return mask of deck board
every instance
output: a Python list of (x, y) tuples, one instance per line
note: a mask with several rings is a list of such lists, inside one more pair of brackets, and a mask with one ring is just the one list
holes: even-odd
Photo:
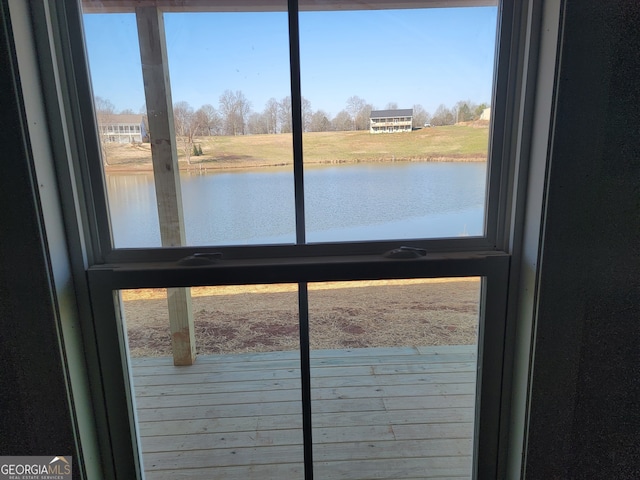
[[(475, 394), (475, 352), (472, 346), (360, 349), (316, 351), (311, 354), (314, 470), (317, 478), (365, 479), (470, 478)], [(151, 480), (175, 478), (232, 479), (303, 478), (299, 356), (294, 352), (202, 356), (191, 367), (174, 367), (168, 358), (132, 359), (137, 412), (146, 478)]]
[[(449, 373), (421, 374), (401, 374), (380, 376), (372, 374), (357, 376), (312, 377), (312, 385), (318, 391), (318, 395), (322, 395), (322, 389), (334, 389), (338, 388), (351, 391), (351, 394), (357, 394), (358, 389), (368, 396), (365, 392), (373, 387), (397, 387), (397, 396), (404, 396), (412, 394), (411, 390), (406, 389), (407, 385), (421, 385), (474, 383), (475, 377), (474, 372), (460, 372), (454, 376)], [(228, 382), (191, 384), (146, 386), (138, 387), (136, 393), (138, 398), (162, 396), (166, 398), (177, 396), (179, 403), (185, 396), (194, 395), (201, 397), (207, 394), (219, 394), (280, 391), (286, 391), (293, 390), (299, 393), (300, 387), (300, 379), (270, 379), (266, 381), (255, 380), (243, 382)], [(197, 394), (193, 390), (197, 388)]]

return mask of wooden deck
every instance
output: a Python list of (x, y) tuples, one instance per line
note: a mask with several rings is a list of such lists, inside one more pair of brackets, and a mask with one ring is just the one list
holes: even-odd
[[(475, 347), (467, 346), (378, 348), (317, 351), (312, 353), (312, 388), (314, 479), (458, 479), (470, 477), (475, 385)], [(146, 479), (303, 479), (303, 450), (299, 359), (295, 352), (274, 353), (210, 356), (199, 357), (194, 366), (174, 367), (170, 358), (146, 358), (133, 360), (134, 384)]]

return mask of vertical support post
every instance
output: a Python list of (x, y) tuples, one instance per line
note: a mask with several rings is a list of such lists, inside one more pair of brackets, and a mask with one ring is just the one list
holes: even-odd
[[(175, 134), (164, 24), (162, 12), (157, 7), (136, 7), (136, 17), (150, 136), (154, 176), (162, 246), (180, 246), (186, 243), (177, 152), (175, 141)], [(191, 365), (195, 360), (195, 340), (190, 288), (169, 288), (167, 295), (174, 365)]]

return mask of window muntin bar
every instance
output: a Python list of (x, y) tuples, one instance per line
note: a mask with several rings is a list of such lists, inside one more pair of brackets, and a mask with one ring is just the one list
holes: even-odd
[(291, 71), (291, 93), (292, 127), (294, 158), (295, 209), (296, 215), (296, 244), (306, 244), (306, 222), (304, 184), (302, 131), (303, 133), (302, 114), (302, 108), (300, 80), (301, 75), (300, 70), (299, 19), (298, 0), (288, 0), (289, 47)]

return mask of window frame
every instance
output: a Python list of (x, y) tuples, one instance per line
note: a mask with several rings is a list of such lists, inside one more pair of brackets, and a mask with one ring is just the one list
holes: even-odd
[[(499, 18), (508, 22), (498, 24), (495, 91), (493, 101), (488, 189), (485, 236), (459, 239), (426, 239), (239, 247), (180, 247), (149, 249), (112, 249), (109, 236), (109, 220), (99, 213), (108, 210), (103, 185), (88, 178), (102, 178), (102, 164), (91, 160), (100, 149), (83, 43), (78, 4), (48, 2), (42, 12), (36, 11), (35, 24), (40, 20), (47, 26), (39, 32), (39, 41), (54, 45), (57, 55), (47, 67), (60, 75), (54, 80), (64, 87), (65, 101), (59, 107), (68, 124), (67, 143), (71, 139), (74, 147), (71, 156), (57, 160), (64, 166), (61, 183), (71, 185), (77, 200), (71, 208), (83, 245), (82, 255), (88, 277), (93, 305), (93, 326), (99, 339), (104, 332), (108, 340), (100, 340), (98, 359), (102, 366), (117, 358), (124, 369), (100, 368), (93, 376), (101, 382), (105, 395), (102, 407), (109, 417), (110, 429), (104, 435), (103, 456), (111, 462), (116, 478), (141, 478), (137, 437), (122, 323), (108, 321), (119, 316), (114, 289), (154, 286), (177, 286), (210, 285), (212, 277), (218, 279), (216, 284), (243, 283), (305, 282), (314, 281), (463, 276), (482, 276), (484, 301), (481, 321), (494, 315), (499, 319), (481, 329), (482, 336), (496, 339), (484, 353), (478, 387), (483, 389), (474, 445), (484, 450), (476, 452), (476, 477), (484, 477), (501, 470), (499, 455), (503, 439), (501, 419), (508, 401), (503, 380), (510, 360), (501, 355), (505, 348), (507, 287), (512, 244), (515, 229), (516, 183), (522, 180), (511, 145), (524, 124), (518, 109), (527, 61), (521, 47), (528, 39), (519, 23), (528, 6), (505, 0), (499, 7)], [(224, 252), (224, 264), (193, 269), (175, 265), (179, 259), (197, 252), (207, 253)], [(427, 249), (429, 256), (419, 261), (380, 259), (380, 252), (396, 247), (400, 244)], [(489, 441), (480, 443), (479, 436), (491, 433)], [(491, 372), (501, 372), (498, 378), (490, 376)], [(484, 343), (479, 339), (481, 354)]]

